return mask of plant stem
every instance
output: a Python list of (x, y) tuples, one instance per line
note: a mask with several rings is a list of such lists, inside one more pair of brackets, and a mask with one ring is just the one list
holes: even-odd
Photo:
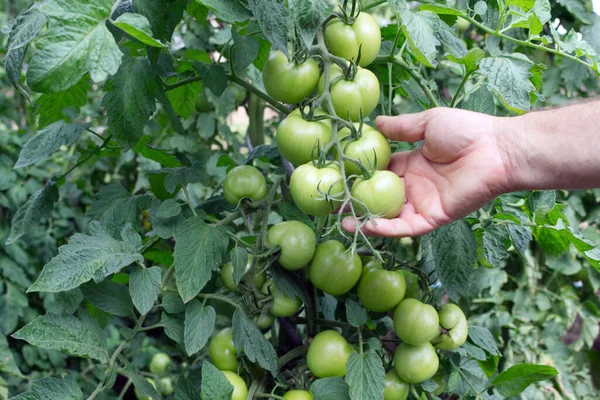
[(161, 238), (157, 236), (150, 238), (142, 247), (139, 252), (141, 254), (142, 254), (148, 250), (161, 240)]
[(278, 364), (279, 368), (283, 367), (284, 366), (292, 360), (303, 356), (307, 353), (309, 345), (302, 345), (291, 350), (285, 354), (279, 359)]
[(376, 0), (366, 5), (362, 8), (362, 11), (366, 11), (370, 9), (380, 5), (387, 2), (387, 0)]
[(253, 93), (264, 100), (271, 105), (284, 114), (288, 114), (292, 111), (287, 107), (267, 94), (263, 92), (258, 89), (253, 85), (249, 83), (235, 75), (228, 75), (228, 79), (233, 82), (243, 87), (249, 91)]
[(254, 398), (263, 398), (279, 400), (287, 400), (281, 396), (269, 394), (263, 393), (256, 393), (254, 396)]
[(195, 217), (197, 217), (198, 216), (196, 211), (192, 204), (190, 194), (189, 196), (189, 191), (188, 191), (186, 186), (184, 185), (182, 185), (182, 190), (184, 194), (188, 205)]
[(222, 226), (227, 225), (230, 223), (243, 216), (241, 211), (237, 211), (230, 214), (221, 220), (217, 221), (215, 225), (216, 226)]
[(454, 108), (457, 103), (457, 98), (458, 100), (459, 95), (467, 82), (470, 75), (466, 73), (453, 98), (450, 107), (453, 108)]
[(95, 148), (90, 154), (82, 159), (58, 178), (57, 177), (57, 181), (59, 181), (67, 176), (74, 170), (86, 162), (107, 145), (111, 138), (111, 134), (105, 138), (103, 143)]
[(131, 386), (132, 382), (131, 378), (128, 378), (128, 379), (121, 392), (117, 400), (122, 400), (130, 386)]

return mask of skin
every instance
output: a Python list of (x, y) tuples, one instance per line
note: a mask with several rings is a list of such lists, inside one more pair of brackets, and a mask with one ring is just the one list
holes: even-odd
[(245, 400), (247, 396), (248, 392), (247, 384), (245, 382), (240, 376), (233, 372), (229, 371), (223, 371), (223, 373), (229, 382), (233, 385), (234, 389), (231, 399), (234, 400)]
[(158, 353), (153, 356), (150, 365), (150, 371), (155, 374), (162, 374), (166, 372), (169, 367), (171, 363), (171, 359), (169, 355), (165, 353)]
[(394, 357), (394, 368), (399, 377), (406, 382), (414, 384), (421, 383), (431, 378), (437, 372), (439, 365), (439, 359), (433, 346), (428, 342), (421, 345), (415, 346), (405, 343), (401, 343), (396, 350)]
[(364, 306), (368, 309), (377, 312), (386, 312), (397, 306), (404, 297), (406, 286), (402, 271), (390, 271), (380, 268), (371, 268), (364, 273), (359, 282), (357, 290), (358, 297)]
[(288, 61), (287, 57), (280, 51), (272, 52), (263, 69), (263, 75), (264, 85), (267, 93), (276, 99), (285, 103), (293, 104), (297, 103), (310, 96), (316, 90), (319, 77), (319, 67), (316, 61), (311, 58), (307, 59), (304, 63), (298, 64)]
[(401, 379), (393, 369), (387, 372), (385, 379), (384, 400), (406, 400), (408, 396), (410, 388), (410, 385)]
[(295, 314), (300, 308), (302, 304), (301, 300), (298, 298), (292, 299), (279, 291), (275, 286), (272, 280), (268, 280), (261, 290), (265, 295), (271, 294), (273, 297), (273, 301), (269, 313), (276, 317), (288, 317)]
[(237, 205), (244, 198), (248, 198), (254, 201), (259, 201), (266, 197), (267, 193), (267, 186), (266, 181), (262, 173), (256, 168), (249, 165), (244, 165), (233, 168), (227, 175), (223, 184), (223, 193), (226, 200), (233, 205)]
[(383, 218), (394, 218), (398, 216), (404, 205), (405, 195), (404, 185), (399, 177), (391, 171), (375, 171), (372, 177), (368, 179), (357, 178), (352, 187), (351, 192), (353, 197), (356, 201), (356, 210), (359, 215), (364, 215), (365, 211), (363, 205), (369, 210), (371, 214), (377, 215)]
[(379, 52), (381, 44), (381, 35), (379, 26), (376, 20), (368, 13), (362, 12), (358, 16), (352, 25), (348, 25), (338, 18), (334, 19), (327, 24), (324, 30), (324, 37), (326, 45), (332, 54), (350, 60), (357, 60), (359, 49), (362, 43), (360, 66), (364, 67), (370, 64), (376, 57)]
[[(319, 151), (315, 148), (318, 143), (318, 149), (321, 149), (332, 140), (333, 136), (330, 119), (325, 119), (314, 121), (308, 121), (303, 118), (299, 108), (290, 113), (278, 126), (276, 138), (278, 147), (282, 156), (296, 166), (312, 161), (313, 156), (318, 157)], [(316, 111), (315, 116), (323, 115), (325, 112)], [(308, 113), (308, 108), (304, 111)]]
[(213, 364), (221, 371), (238, 371), (239, 362), (237, 359), (237, 353), (233, 341), (231, 328), (225, 328), (215, 335), (211, 341), (209, 347), (209, 355)]
[(312, 400), (313, 398), (312, 394), (310, 392), (302, 390), (293, 390), (286, 392), (283, 396), (284, 399), (289, 400)]
[(279, 264), (283, 267), (289, 270), (297, 270), (308, 264), (312, 258), (316, 248), (316, 237), (314, 232), (311, 228), (299, 221), (285, 221), (270, 228), (267, 234), (267, 245), (272, 248), (278, 245), (281, 250), (278, 259)]
[(309, 268), (309, 278), (313, 285), (327, 293), (334, 296), (342, 295), (352, 289), (360, 279), (362, 274), (362, 263), (357, 253), (346, 249), (341, 242), (334, 240), (330, 240), (320, 244), (317, 248)]
[(434, 307), (414, 299), (403, 299), (394, 312), (393, 320), (394, 322), (394, 330), (400, 339), (408, 344), (417, 345), (428, 342), (435, 338), (438, 334), (439, 330), (439, 318), (437, 312)]
[[(386, 168), (391, 157), (391, 149), (386, 137), (376, 130), (367, 125), (363, 125), (361, 135), (356, 141), (351, 138), (351, 133), (349, 128), (344, 128), (339, 131), (338, 135), (341, 141), (342, 146), (345, 155), (362, 163), (368, 170), (372, 170), (373, 166), (377, 170), (382, 170)], [(360, 174), (361, 170), (356, 164), (350, 161), (345, 161), (345, 169), (347, 174)], [(355, 122), (354, 126), (358, 129), (360, 125)], [(375, 165), (375, 158), (378, 160)]]
[[(422, 236), (443, 225), (448, 224), (478, 209), (500, 194), (521, 190), (580, 189), (600, 187), (600, 163), (595, 146), (589, 144), (597, 142), (598, 125), (600, 121), (600, 101), (594, 101), (546, 111), (535, 112), (516, 117), (495, 117), (468, 111), (444, 108), (436, 108), (424, 112), (393, 117), (378, 117), (376, 123), (379, 130), (391, 140), (414, 142), (424, 140), (423, 148), (394, 154), (387, 169), (404, 178), (407, 203), (398, 217), (392, 220), (378, 219), (365, 225), (364, 232), (370, 235), (391, 237)], [(348, 217), (342, 225), (352, 233), (356, 228), (354, 221)]]
[[(332, 165), (322, 168), (316, 168), (311, 162), (300, 166), (293, 171), (290, 181), (290, 189), (294, 202), (304, 213), (315, 216), (323, 216), (332, 212), (340, 205), (340, 201), (333, 201), (331, 198), (339, 198), (344, 189), (339, 168), (337, 165)], [(329, 200), (325, 198), (324, 194), (331, 196)]]
[(468, 322), (462, 310), (456, 304), (446, 303), (438, 312), (440, 326), (442, 329), (439, 336), (432, 341), (436, 348), (444, 350), (453, 350), (463, 345), (468, 337)]
[(328, 330), (320, 333), (315, 336), (309, 346), (307, 357), (307, 363), (310, 370), (315, 376), (321, 378), (339, 376), (344, 376), (346, 373), (346, 364), (353, 350), (344, 337), (340, 335), (337, 331)]

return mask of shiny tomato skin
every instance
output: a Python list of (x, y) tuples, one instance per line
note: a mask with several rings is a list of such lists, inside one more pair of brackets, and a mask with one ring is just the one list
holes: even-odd
[[(324, 216), (334, 211), (342, 203), (338, 200), (332, 200), (332, 198), (338, 198), (344, 193), (344, 188), (340, 171), (338, 166), (333, 164), (323, 168), (317, 168), (311, 163), (307, 163), (296, 168), (292, 174), (290, 181), (290, 190), (296, 206), (306, 214), (314, 216)], [(326, 199), (319, 191), (328, 195), (330, 199)]]
[(359, 282), (357, 290), (358, 297), (364, 306), (371, 311), (380, 312), (385, 312), (389, 311), (398, 305), (404, 296), (406, 288), (403, 271), (391, 271), (380, 268), (372, 268), (364, 273)]
[(168, 369), (171, 363), (171, 358), (168, 354), (160, 352), (155, 354), (152, 359), (150, 365), (150, 371), (154, 374), (160, 375), (165, 373)]
[(283, 395), (283, 398), (287, 400), (312, 400), (313, 398), (312, 394), (310, 392), (302, 390), (290, 390)]
[[(278, 126), (277, 129), (276, 139), (278, 148), (282, 156), (296, 166), (310, 162), (315, 157), (319, 157), (319, 151), (332, 140), (333, 136), (330, 119), (323, 119), (315, 121), (309, 121), (304, 119), (299, 108), (291, 112)], [(315, 111), (315, 117), (323, 116), (325, 113), (321, 111)]]
[[(375, 129), (367, 125), (363, 125), (360, 138), (356, 139), (352, 139), (350, 129), (346, 127), (340, 130), (338, 134), (345, 155), (353, 159), (361, 162), (369, 171), (376, 170), (383, 170), (387, 168), (391, 157), (391, 147), (386, 137), (381, 133)], [(361, 174), (361, 169), (354, 162), (348, 161), (344, 162), (346, 174)], [(355, 126), (358, 130), (359, 124), (355, 122)]]
[(357, 253), (346, 249), (342, 243), (336, 240), (329, 240), (320, 244), (317, 248), (309, 268), (309, 278), (314, 286), (333, 296), (341, 295), (348, 292), (354, 287), (361, 277), (362, 273), (362, 263), (360, 258)]
[(415, 384), (421, 383), (433, 377), (437, 371), (439, 366), (439, 358), (433, 346), (428, 342), (420, 345), (415, 346), (405, 343), (401, 343), (396, 350), (394, 357), (394, 367), (396, 372), (401, 379), (408, 383)]
[(418, 275), (412, 272), (408, 271), (404, 271), (404, 275), (406, 284), (406, 290), (404, 298), (411, 298), (421, 300), (422, 296)]
[(281, 266), (289, 270), (296, 270), (300, 269), (308, 264), (312, 258), (316, 248), (316, 239), (315, 232), (304, 223), (297, 221), (285, 221), (271, 227), (268, 232), (266, 241), (268, 246), (272, 248), (276, 246), (280, 247), (280, 253), (277, 260)]
[(269, 313), (264, 313), (266, 314), (261, 314), (255, 317), (254, 320), (255, 324), (262, 330), (266, 330), (270, 328), (273, 325), (275, 317)]
[(237, 352), (233, 340), (231, 328), (225, 328), (216, 334), (212, 339), (209, 345), (209, 355), (212, 362), (220, 371), (237, 371), (239, 366), (239, 362), (237, 358)]
[(359, 66), (364, 67), (372, 63), (377, 56), (381, 46), (381, 34), (379, 26), (376, 20), (369, 14), (365, 12), (361, 12), (352, 24), (346, 24), (339, 18), (335, 18), (328, 23), (324, 29), (324, 36), (325, 42), (330, 52), (335, 55), (346, 59), (356, 61), (360, 49), (361, 57)]
[[(223, 284), (228, 290), (239, 292), (240, 290), (238, 286), (236, 286), (233, 277), (233, 265), (230, 261), (222, 267), (220, 276)], [(266, 280), (266, 273), (264, 269), (257, 271), (254, 278), (254, 286), (260, 289)], [(254, 256), (250, 255), (245, 269), (245, 274), (242, 278), (240, 283), (248, 288), (251, 282), (248, 272), (251, 266), (253, 257)]]
[(413, 345), (418, 345), (429, 342), (438, 335), (439, 329), (439, 320), (437, 312), (433, 306), (426, 304), (414, 299), (403, 299), (396, 308), (393, 318), (394, 330), (399, 338), (404, 342)]
[(302, 305), (302, 301), (298, 298), (292, 299), (278, 290), (272, 280), (268, 280), (260, 291), (268, 296), (269, 292), (273, 297), (273, 301), (269, 313), (276, 317), (288, 317), (294, 315), (299, 310)]
[(375, 171), (369, 179), (365, 179), (361, 177), (357, 178), (354, 183), (351, 190), (352, 195), (355, 200), (355, 209), (359, 215), (364, 215), (366, 211), (362, 204), (373, 214), (383, 218), (391, 219), (398, 216), (404, 204), (405, 198), (405, 192), (404, 185), (401, 179), (393, 172), (387, 171)]
[(170, 377), (163, 377), (159, 379), (158, 385), (160, 392), (160, 394), (164, 396), (168, 396), (174, 393), (173, 379)]
[(248, 392), (248, 388), (246, 382), (237, 374), (233, 372), (229, 371), (222, 371), (226, 378), (233, 385), (234, 389), (231, 399), (234, 400), (246, 400)]
[(410, 388), (410, 385), (402, 380), (397, 374), (394, 369), (387, 372), (385, 379), (384, 400), (407, 400)]
[(439, 322), (441, 330), (440, 333), (432, 342), (436, 348), (443, 350), (452, 350), (461, 346), (466, 342), (468, 335), (468, 323), (466, 317), (461, 309), (456, 304), (447, 303), (438, 310)]
[(352, 348), (348, 343), (345, 338), (336, 331), (326, 330), (316, 335), (310, 344), (307, 355), (307, 363), (310, 371), (318, 378), (322, 378), (338, 376), (343, 377), (346, 373), (346, 364), (352, 352)]
[(255, 167), (248, 165), (234, 167), (227, 175), (223, 184), (223, 193), (226, 200), (231, 204), (237, 206), (240, 200), (244, 198), (248, 198), (255, 202), (261, 200), (267, 196), (267, 186), (266, 181), (262, 173)]
[(274, 51), (269, 57), (265, 64), (262, 72), (264, 85), (268, 94), (279, 101), (290, 104), (295, 104), (300, 102), (311, 95), (317, 87), (319, 76), (319, 67), (316, 61), (311, 58), (300, 64), (288, 61), (287, 57), (280, 51)]

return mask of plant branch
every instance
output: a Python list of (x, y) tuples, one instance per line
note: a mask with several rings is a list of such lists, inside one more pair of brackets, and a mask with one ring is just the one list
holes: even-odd
[(376, 0), (362, 7), (362, 11), (366, 11), (377, 6), (378, 6), (387, 2), (387, 0)]
[(57, 181), (59, 181), (67, 176), (74, 170), (83, 164), (95, 155), (102, 149), (107, 145), (111, 138), (111, 134), (105, 138), (103, 143), (101, 145), (97, 145), (95, 149), (88, 155), (76, 163), (73, 167), (68, 170), (57, 179)]
[(466, 73), (457, 90), (451, 102), (451, 103), (450, 107), (453, 108), (455, 107), (457, 103), (457, 99), (458, 99), (461, 92), (464, 87), (470, 76), (470, 74)]

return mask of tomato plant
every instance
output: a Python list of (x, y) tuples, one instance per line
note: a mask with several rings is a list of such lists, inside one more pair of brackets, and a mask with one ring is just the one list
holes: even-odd
[(294, 170), (290, 180), (290, 190), (294, 201), (298, 208), (307, 214), (315, 216), (324, 216), (334, 211), (341, 202), (337, 200), (343, 191), (343, 185), (340, 170), (336, 165), (331, 165), (321, 168), (315, 167), (311, 162), (300, 166)]
[[(318, 156), (320, 151), (332, 140), (332, 130), (330, 120), (326, 119), (306, 120), (303, 116), (299, 108), (293, 111), (278, 125), (277, 130), (276, 139), (278, 148), (282, 156), (296, 166), (311, 162), (314, 154)], [(318, 119), (326, 114), (322, 111), (317, 110), (313, 116)]]
[(362, 271), (362, 263), (358, 255), (345, 247), (341, 242), (334, 240), (329, 240), (319, 245), (316, 250), (309, 267), (309, 278), (313, 285), (318, 288), (331, 295), (340, 295), (346, 293), (355, 286), (361, 277)]
[(415, 299), (405, 299), (400, 302), (394, 311), (394, 330), (400, 339), (408, 344), (417, 345), (428, 342), (438, 335), (439, 325), (439, 320), (437, 311), (431, 305), (425, 304)]

